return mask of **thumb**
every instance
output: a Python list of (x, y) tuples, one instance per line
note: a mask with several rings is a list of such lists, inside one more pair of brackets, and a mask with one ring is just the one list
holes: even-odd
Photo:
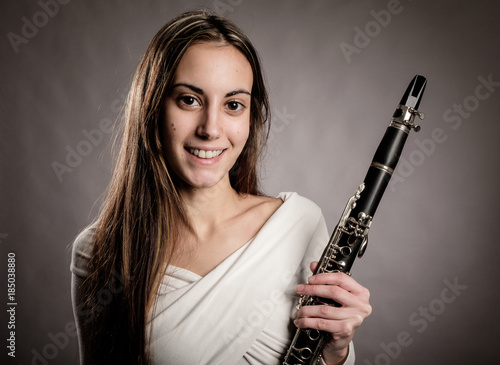
[(318, 264), (318, 261), (314, 261), (310, 263), (310, 269), (314, 274), (314, 270), (315, 271)]

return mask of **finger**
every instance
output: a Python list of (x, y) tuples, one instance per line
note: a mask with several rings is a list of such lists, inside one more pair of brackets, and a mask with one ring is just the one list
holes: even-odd
[(312, 273), (314, 273), (318, 264), (318, 261), (314, 261), (310, 263), (310, 269)]
[(297, 286), (296, 290), (299, 295), (304, 295), (313, 296), (331, 299), (342, 305), (355, 306), (360, 300), (355, 296), (341, 287), (337, 285), (320, 285), (302, 284)]
[(351, 293), (365, 297), (369, 297), (369, 291), (350, 276), (346, 274), (342, 273), (324, 273), (320, 274), (314, 275), (308, 278), (308, 283), (315, 285), (337, 285), (341, 287)]
[(333, 338), (338, 341), (343, 338), (347, 338), (351, 337), (362, 322), (356, 319), (338, 320), (328, 320), (321, 318), (305, 318), (295, 319), (294, 324), (299, 328), (307, 328), (314, 329), (322, 331), (329, 332)]
[(330, 285), (324, 284), (320, 285), (312, 284), (301, 284), (296, 287), (297, 294), (325, 298), (333, 300), (343, 306), (358, 308), (364, 312), (371, 312), (371, 307), (369, 304), (369, 293), (366, 289), (364, 294), (354, 293), (350, 292), (339, 285)]
[(337, 307), (326, 305), (312, 305), (310, 306), (305, 306), (296, 312), (294, 317), (295, 319), (310, 318), (321, 318), (329, 320), (348, 320), (352, 319), (360, 323), (367, 317), (368, 317), (369, 313), (365, 311), (358, 308), (346, 307)]

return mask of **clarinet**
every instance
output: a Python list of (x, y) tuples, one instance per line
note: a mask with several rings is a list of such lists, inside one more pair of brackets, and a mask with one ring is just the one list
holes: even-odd
[[(356, 257), (361, 257), (366, 250), (368, 239), (368, 233), (375, 212), (397, 164), (408, 135), (411, 130), (419, 131), (421, 127), (413, 123), (416, 115), (421, 119), (425, 117), (418, 109), (427, 82), (425, 77), (417, 74), (411, 81), (404, 94), (377, 149), (372, 162), (364, 180), (355, 193), (348, 201), (339, 221), (322, 255), (314, 274), (341, 272), (350, 275), (351, 268)], [(313, 365), (319, 363), (322, 350), (330, 337), (329, 333), (313, 329), (297, 329), (285, 357), (283, 365)], [(342, 306), (331, 299), (311, 296), (301, 296), (297, 309), (307, 305), (328, 305), (338, 307)]]

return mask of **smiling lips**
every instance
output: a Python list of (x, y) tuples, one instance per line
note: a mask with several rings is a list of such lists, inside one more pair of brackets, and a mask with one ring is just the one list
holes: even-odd
[(218, 156), (225, 150), (203, 150), (199, 149), (189, 148), (188, 151), (192, 154), (200, 158), (205, 159), (210, 159)]

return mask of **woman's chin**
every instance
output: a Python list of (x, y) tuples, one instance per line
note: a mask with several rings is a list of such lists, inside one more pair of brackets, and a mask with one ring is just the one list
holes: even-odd
[[(199, 176), (188, 178), (183, 179), (184, 181), (184, 185), (186, 188), (197, 189), (206, 189), (215, 188), (219, 186), (226, 185), (224, 182), (225, 177), (216, 176), (210, 175), (212, 176)], [(229, 182), (228, 178), (227, 179)]]

